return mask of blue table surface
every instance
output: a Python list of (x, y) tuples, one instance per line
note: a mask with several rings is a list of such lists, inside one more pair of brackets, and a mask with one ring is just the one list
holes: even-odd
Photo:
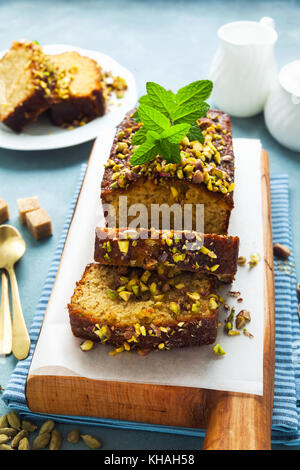
[[(99, 50), (113, 57), (135, 75), (139, 95), (143, 94), (146, 81), (151, 80), (175, 90), (194, 80), (207, 77), (210, 64), (217, 47), (217, 30), (222, 24), (236, 20), (258, 20), (264, 16), (273, 16), (279, 36), (275, 51), (279, 67), (300, 57), (300, 4), (297, 0), (275, 1), (232, 0), (227, 1), (217, 0), (204, 1), (190, 0), (117, 0), (71, 1), (13, 0), (0, 2), (0, 49), (8, 48), (13, 40), (24, 38), (38, 41), (42, 44), (61, 43)], [(66, 212), (73, 193), (81, 164), (88, 159), (93, 143), (89, 142), (71, 148), (48, 151), (25, 152), (0, 149), (0, 197), (8, 201), (11, 213), (10, 222), (20, 230), (27, 244), (26, 255), (16, 268), (24, 314), (29, 327), (63, 224)], [(300, 247), (297, 235), (300, 224), (299, 202), (300, 198), (300, 154), (292, 152), (283, 147), (272, 138), (265, 127), (263, 115), (247, 119), (233, 119), (233, 133), (235, 137), (259, 138), (269, 153), (271, 172), (289, 174), (296, 261), (298, 272), (300, 268)], [(155, 433), (104, 428), (93, 429), (86, 427), (84, 431), (99, 435), (106, 449), (202, 449), (203, 439)], [(52, 216), (54, 236), (49, 239), (37, 243), (19, 223), (15, 199), (38, 194), (41, 204)], [(4, 388), (17, 361), (11, 356), (4, 359), (0, 357), (0, 383)], [(0, 399), (0, 415), (8, 410)], [(66, 425), (58, 425), (64, 434), (71, 428)]]

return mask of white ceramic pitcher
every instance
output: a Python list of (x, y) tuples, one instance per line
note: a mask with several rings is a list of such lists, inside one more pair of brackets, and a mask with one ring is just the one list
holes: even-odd
[(267, 101), (264, 112), (266, 125), (273, 137), (283, 145), (292, 150), (300, 152), (300, 59), (286, 65), (281, 69), (276, 82), (272, 88)]
[(211, 66), (210, 77), (214, 84), (212, 99), (215, 106), (235, 117), (250, 117), (263, 111), (272, 83), (276, 78), (277, 72), (274, 50), (274, 45), (278, 37), (274, 27), (273, 18), (265, 17), (258, 22), (250, 21), (238, 21), (223, 25), (218, 31), (218, 35), (220, 42), (218, 50)]

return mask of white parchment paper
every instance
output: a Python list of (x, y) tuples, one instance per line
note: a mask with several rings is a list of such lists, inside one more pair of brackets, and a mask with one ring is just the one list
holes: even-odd
[[(218, 357), (213, 354), (211, 346), (194, 347), (171, 351), (155, 352), (143, 357), (133, 353), (123, 353), (113, 357), (108, 354), (111, 347), (100, 345), (89, 352), (82, 352), (79, 346), (82, 341), (72, 335), (69, 323), (67, 305), (74, 291), (75, 282), (79, 280), (87, 263), (93, 261), (94, 229), (97, 224), (101, 225), (100, 204), (100, 184), (104, 164), (108, 156), (115, 129), (108, 129), (104, 137), (98, 138), (95, 145), (77, 207), (71, 226), (60, 268), (50, 300), (30, 369), (30, 374), (41, 374), (74, 375), (99, 380), (104, 380), (195, 387), (263, 395), (263, 335), (264, 313), (264, 265), (262, 260), (255, 268), (239, 267), (236, 279), (229, 289), (241, 292), (242, 303), (231, 297), (225, 297), (228, 304), (236, 307), (236, 312), (246, 308), (251, 312), (252, 320), (248, 328), (255, 337), (251, 339), (245, 336), (227, 337), (220, 327), (217, 340), (226, 352), (226, 356)], [(240, 237), (240, 254), (249, 258), (251, 253), (258, 253), (263, 257), (262, 205), (261, 196), (261, 144), (259, 140), (245, 139), (234, 139), (234, 148), (236, 159), (236, 172), (235, 207), (232, 213), (229, 233)], [(227, 314), (221, 307), (220, 312), (220, 321), (224, 320)]]

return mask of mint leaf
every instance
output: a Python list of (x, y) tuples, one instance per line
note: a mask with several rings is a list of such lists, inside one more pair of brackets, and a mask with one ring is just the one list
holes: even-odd
[(147, 130), (145, 127), (141, 127), (134, 135), (131, 141), (132, 145), (139, 145), (143, 143), (146, 140)]
[(148, 95), (144, 95), (139, 98), (139, 103), (141, 104), (145, 104), (151, 106), (152, 104), (150, 97)]
[(198, 141), (203, 144), (204, 142), (204, 138), (201, 130), (197, 124), (196, 122), (192, 124), (188, 133), (187, 134), (188, 139), (189, 137), (190, 142), (195, 141), (195, 140)]
[(170, 122), (168, 118), (163, 114), (159, 111), (147, 105), (143, 104), (140, 105), (138, 110), (139, 116), (144, 125), (148, 130), (152, 130), (160, 133), (164, 130), (168, 129), (170, 126)]
[(147, 82), (146, 87), (148, 95), (153, 106), (157, 109), (162, 113), (168, 116), (170, 115), (176, 106), (174, 98), (176, 96), (172, 92), (168, 91), (163, 87), (153, 82)]
[(190, 125), (185, 123), (181, 123), (183, 124), (177, 124), (171, 127), (165, 131), (161, 134), (161, 137), (167, 139), (169, 143), (173, 143), (176, 144), (180, 143), (182, 139), (186, 136), (190, 129)]
[(141, 122), (141, 121), (138, 114), (138, 110), (137, 109), (133, 115), (132, 114), (133, 119), (137, 122)]
[(193, 82), (186, 86), (179, 89), (176, 95), (176, 102), (179, 106), (192, 98), (197, 98), (197, 101), (204, 101), (208, 99), (211, 93), (213, 87), (213, 83), (209, 80), (200, 80)]
[(158, 156), (159, 152), (159, 147), (157, 143), (151, 139), (147, 139), (146, 141), (135, 150), (130, 159), (130, 164), (134, 166), (137, 165), (141, 165), (150, 161), (154, 159), (157, 154)]
[(170, 143), (167, 139), (162, 139), (162, 140), (159, 145), (160, 152), (159, 152), (165, 160), (169, 163), (180, 163), (181, 161), (179, 145), (177, 144)]
[(196, 103), (192, 100), (193, 101), (188, 101), (182, 105), (178, 106), (172, 117), (174, 124), (185, 123), (192, 124), (198, 119), (206, 114), (210, 107), (207, 103)]

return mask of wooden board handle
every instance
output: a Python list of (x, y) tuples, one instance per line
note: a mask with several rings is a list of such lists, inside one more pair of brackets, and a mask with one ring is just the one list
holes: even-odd
[(260, 397), (252, 395), (214, 391), (208, 391), (206, 396), (209, 415), (204, 445), (204, 449), (209, 450), (267, 450), (271, 448), (271, 428), (273, 401), (274, 369), (275, 355), (275, 307), (274, 294), (273, 255), (271, 212), (269, 168), (267, 151), (262, 150), (262, 194), (264, 237), (265, 288), (264, 349), (264, 395)]
[(222, 392), (217, 392), (209, 391), (209, 404), (211, 410), (204, 444), (204, 450), (269, 450), (271, 445), (271, 426), (270, 413), (266, 409), (267, 405), (264, 401), (264, 397), (260, 397), (242, 394), (238, 394)]

